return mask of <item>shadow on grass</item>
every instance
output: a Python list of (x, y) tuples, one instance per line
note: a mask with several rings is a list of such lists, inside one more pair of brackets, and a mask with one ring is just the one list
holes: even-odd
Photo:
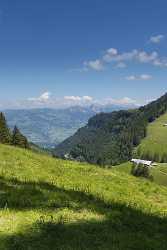
[[(67, 190), (56, 186), (50, 183), (44, 182), (33, 182), (21, 181), (15, 178), (8, 179), (0, 176), (0, 209), (7, 208), (17, 210), (42, 209), (53, 209), (70, 208), (74, 210), (79, 210), (85, 208), (89, 209), (94, 210), (102, 212), (100, 208), (104, 206), (103, 202), (98, 198), (94, 196), (86, 190), (82, 191), (76, 191), (72, 189)], [(112, 205), (106, 204), (106, 208)]]
[[(66, 223), (63, 217), (60, 217), (58, 221), (53, 217), (46, 221), (42, 218), (29, 228), (19, 234), (14, 234), (11, 236), (6, 236), (7, 241), (6, 250), (111, 250), (167, 250), (167, 218), (162, 218), (145, 214), (141, 211), (126, 205), (115, 203), (105, 202), (104, 200), (87, 193), (79, 191), (61, 189), (51, 184), (42, 182), (41, 183), (21, 182), (15, 179), (11, 180), (7, 179), (7, 180), (1, 177), (0, 182), (0, 189), (5, 193), (9, 208), (18, 209), (18, 210), (32, 208), (40, 208), (41, 204), (44, 209), (47, 208), (55, 209), (63, 207), (67, 207), (74, 211), (78, 210), (79, 211), (85, 208), (96, 212), (101, 215), (104, 215), (104, 219), (100, 221), (94, 220), (86, 220), (75, 223)], [(26, 194), (30, 199), (30, 194), (35, 196), (30, 203), (21, 202), (21, 199), (26, 198)], [(16, 199), (16, 203), (10, 200), (13, 194)], [(51, 201), (48, 206), (46, 198), (51, 199)]]

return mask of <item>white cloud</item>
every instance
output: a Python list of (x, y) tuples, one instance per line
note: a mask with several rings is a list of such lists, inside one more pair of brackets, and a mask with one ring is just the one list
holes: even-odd
[(105, 99), (98, 100), (93, 98), (92, 96), (86, 95), (83, 96), (75, 95), (60, 97), (51, 96), (50, 92), (44, 92), (43, 94), (38, 97), (34, 98), (27, 98), (29, 99), (23, 101), (17, 102), (17, 108), (21, 107), (30, 108), (43, 108), (47, 107), (54, 108), (64, 108), (74, 106), (74, 105), (85, 106), (93, 104), (104, 105), (123, 105), (121, 106), (128, 105), (137, 105), (137, 104), (136, 100), (134, 100), (128, 97), (124, 97), (120, 99), (107, 98)]
[(64, 100), (68, 101), (77, 102), (92, 102), (93, 101), (93, 97), (89, 96), (64, 96)]
[(116, 99), (110, 98), (106, 99), (106, 103), (105, 104), (121, 105), (138, 105), (136, 100), (132, 99), (128, 97), (124, 97), (120, 99)]
[(51, 94), (50, 92), (44, 92), (39, 98), (39, 100), (44, 101), (46, 101), (50, 98)]
[(107, 52), (103, 58), (107, 62), (117, 62), (124, 63), (130, 61), (135, 61), (139, 63), (150, 63), (155, 64), (153, 63), (157, 60), (160, 60), (162, 63), (162, 59), (160, 59), (158, 53), (155, 51), (148, 53), (144, 51), (139, 51), (135, 49), (136, 50), (129, 51), (131, 52), (126, 52), (118, 54), (118, 53), (114, 56), (110, 57), (110, 56)]
[(144, 80), (144, 81), (152, 79), (152, 76), (148, 74), (142, 74), (138, 76), (132, 75), (125, 77), (126, 80), (131, 81), (140, 80)]
[(150, 42), (153, 43), (157, 44), (161, 42), (164, 38), (164, 35), (160, 34), (160, 35), (153, 36), (150, 38)]
[(135, 80), (136, 80), (136, 76), (132, 75), (131, 76), (127, 76), (125, 79), (130, 81)]
[(136, 61), (137, 60), (142, 63), (154, 63), (154, 61), (158, 59), (158, 53), (154, 51), (155, 52), (150, 53), (150, 54), (144, 51), (141, 51), (140, 53), (139, 51), (136, 57)]
[(85, 65), (84, 69), (83, 67), (84, 70), (85, 68), (86, 67), (87, 70), (87, 68), (88, 68), (92, 69), (96, 71), (102, 71), (104, 69), (103, 64), (101, 60), (98, 59), (93, 61), (84, 62), (84, 67)]
[(113, 48), (111, 48), (107, 50), (108, 54), (113, 55), (117, 55), (118, 53), (117, 49)]
[(94, 101), (92, 96), (75, 96), (73, 95), (69, 96), (65, 96), (60, 98), (52, 96), (51, 97), (51, 93), (47, 91), (48, 92), (45, 92), (41, 95), (38, 97), (29, 98), (25, 101), (23, 101), (25, 105), (35, 107), (57, 107), (70, 106), (74, 104), (74, 105), (78, 104), (79, 105), (90, 103)]
[(109, 62), (114, 58), (116, 57), (118, 53), (117, 49), (113, 48), (109, 48), (111, 49), (108, 49), (103, 57), (103, 60), (107, 62)]
[[(50, 108), (61, 109), (76, 106), (87, 107), (91, 105), (95, 105), (95, 107), (109, 105), (116, 105), (124, 107), (129, 105), (130, 107), (135, 106), (139, 106), (138, 102), (143, 103), (143, 102), (132, 99), (133, 98), (126, 97), (115, 99), (111, 97), (107, 98), (100, 99), (96, 99), (91, 96), (87, 95), (82, 96), (76, 95), (67, 96), (61, 97), (53, 96), (52, 94), (50, 97), (50, 92), (46, 92), (44, 93), (36, 98), (30, 98), (23, 100), (9, 101), (1, 102), (0, 104), (1, 110), (6, 109), (23, 109), (44, 108)], [(49, 93), (49, 95), (45, 94), (45, 93)]]
[(81, 97), (77, 96), (64, 96), (65, 101), (66, 100), (73, 101), (80, 101), (81, 99)]
[(82, 97), (84, 101), (89, 101), (87, 102), (93, 101), (93, 97), (89, 96), (84, 96)]
[(48, 92), (45, 92), (38, 97), (28, 98), (28, 101), (32, 102), (30, 101), (37, 102), (46, 102), (50, 99), (51, 95), (51, 93), (47, 91)]
[(91, 69), (96, 71), (100, 71), (104, 70), (106, 64), (107, 64), (111, 63), (114, 68), (123, 68), (127, 66), (127, 63), (131, 62), (135, 62), (141, 64), (145, 63), (160, 67), (167, 67), (167, 59), (166, 57), (162, 57), (155, 51), (153, 51), (149, 53), (145, 51), (135, 49), (127, 52), (119, 53), (117, 49), (113, 48), (109, 48), (111, 49), (106, 50), (103, 56), (97, 60), (93, 60), (87, 61), (83, 63), (83, 68), (79, 70), (82, 71), (87, 71)]
[(136, 56), (138, 52), (137, 50), (133, 50), (129, 52), (122, 53), (118, 53), (118, 51), (118, 49), (116, 54), (114, 54), (109, 53), (109, 51), (107, 50), (102, 59), (107, 63), (112, 62), (122, 62), (131, 60)]

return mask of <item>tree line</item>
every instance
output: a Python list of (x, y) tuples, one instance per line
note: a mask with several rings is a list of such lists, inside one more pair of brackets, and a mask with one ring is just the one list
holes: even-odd
[(16, 125), (13, 130), (12, 132), (7, 125), (7, 123), (4, 115), (1, 111), (0, 113), (0, 143), (5, 144), (16, 146), (23, 148), (30, 148), (29, 142), (28, 141), (26, 137), (21, 133), (17, 127)]

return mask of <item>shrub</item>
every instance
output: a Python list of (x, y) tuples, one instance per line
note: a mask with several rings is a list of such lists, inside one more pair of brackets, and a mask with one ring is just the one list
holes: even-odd
[(149, 167), (144, 165), (140, 163), (141, 164), (133, 164), (131, 172), (131, 174), (137, 177), (142, 177), (150, 179), (151, 178), (150, 171)]

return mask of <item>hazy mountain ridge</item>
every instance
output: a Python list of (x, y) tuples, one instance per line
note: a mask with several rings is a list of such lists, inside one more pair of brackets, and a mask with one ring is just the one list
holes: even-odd
[(26, 135), (29, 140), (30, 141), (44, 147), (52, 147), (60, 143), (67, 138), (71, 136), (80, 128), (86, 125), (90, 117), (94, 116), (96, 113), (105, 112), (110, 112), (114, 110), (125, 109), (128, 107), (123, 107), (116, 105), (92, 105), (90, 106), (75, 106), (64, 109), (52, 109), (48, 108), (42, 109), (35, 109), (13, 110), (6, 110), (4, 111), (9, 127), (13, 128), (16, 124), (21, 131), (21, 132)]

